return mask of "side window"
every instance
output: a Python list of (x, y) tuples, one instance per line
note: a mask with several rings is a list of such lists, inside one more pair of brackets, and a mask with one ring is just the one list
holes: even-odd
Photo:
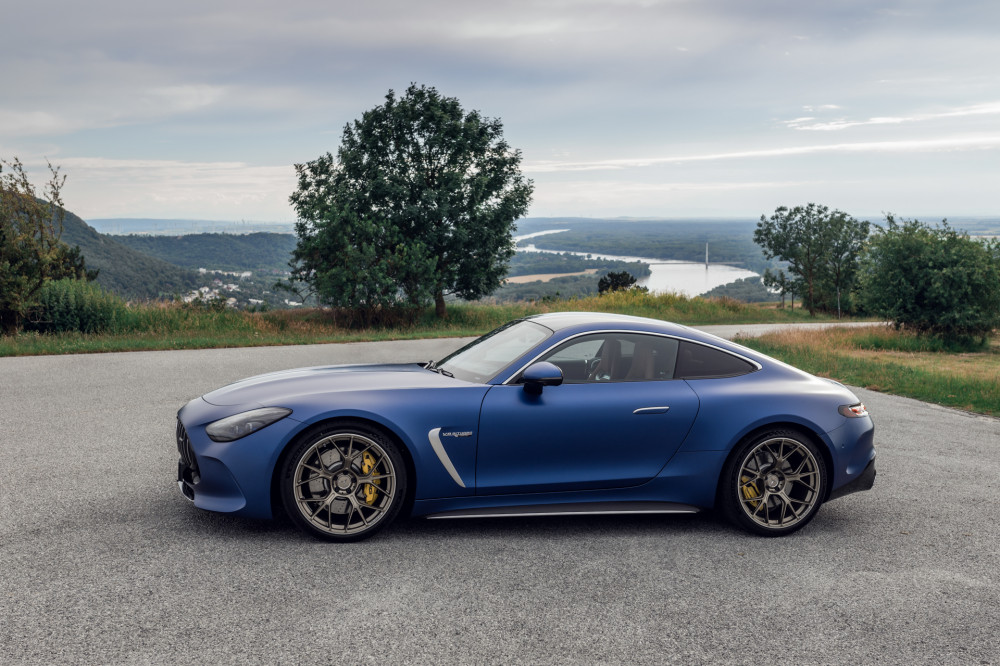
[(677, 360), (675, 376), (681, 379), (713, 378), (730, 377), (746, 374), (756, 369), (754, 365), (729, 353), (710, 347), (685, 341), (681, 342)]
[(673, 379), (678, 342), (671, 338), (650, 335), (619, 333), (610, 333), (586, 336), (572, 340), (559, 347), (542, 359), (562, 368), (565, 383), (581, 383), (623, 381), (649, 381)]
[(602, 349), (605, 341), (605, 336), (598, 335), (578, 338), (562, 345), (542, 359), (558, 366), (562, 370), (565, 383), (576, 383), (587, 382), (591, 374), (600, 362)]

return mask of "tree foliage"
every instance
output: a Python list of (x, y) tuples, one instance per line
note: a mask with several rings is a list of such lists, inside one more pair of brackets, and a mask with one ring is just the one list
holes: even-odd
[(43, 192), (46, 200), (39, 199), (20, 160), (15, 157), (12, 161), (0, 160), (0, 330), (5, 334), (15, 333), (20, 329), (22, 321), (39, 305), (39, 292), (47, 281), (60, 278), (95, 279), (96, 273), (87, 271), (79, 247), (71, 248), (60, 240), (64, 213), (60, 192), (66, 177), (60, 177), (57, 169), (49, 165), (51, 176)]
[(637, 280), (632, 274), (626, 271), (620, 271), (618, 272), (610, 272), (600, 278), (598, 285), (598, 293), (603, 294), (611, 292), (636, 289), (645, 292), (649, 290), (645, 287), (636, 287)]
[(794, 281), (785, 270), (768, 268), (764, 272), (761, 278), (762, 285), (768, 289), (778, 291), (781, 297), (781, 308), (785, 308), (785, 301), (787, 296), (791, 296), (791, 306), (794, 310), (794, 302), (795, 294), (793, 290), (795, 286)]
[(336, 160), (330, 152), (309, 163), (297, 165), (298, 187), (290, 199), (297, 213), (299, 242), (292, 258), (293, 280), (306, 283), (326, 304), (377, 313), (379, 309), (422, 305), (433, 299), (439, 316), (444, 316), (444, 294), (453, 293), (466, 300), (482, 297), (500, 286), (514, 251), (512, 236), (515, 221), (527, 212), (533, 185), (520, 174), (521, 153), (505, 143), (500, 120), (485, 118), (477, 111), (465, 112), (457, 99), (444, 97), (431, 87), (413, 85), (399, 99), (390, 89), (384, 104), (368, 111), (344, 129)]
[[(818, 309), (840, 312), (851, 308), (851, 294), (856, 283), (858, 261), (870, 228), (869, 223), (857, 220), (839, 210), (830, 211), (826, 206), (810, 203), (792, 208), (778, 207), (770, 218), (761, 216), (754, 234), (754, 241), (761, 246), (767, 259), (777, 258), (788, 263), (787, 270), (790, 282), (782, 286), (783, 291), (801, 294), (804, 306), (813, 314)], [(778, 285), (776, 277), (770, 284)]]
[(950, 227), (945, 220), (934, 228), (916, 220), (898, 220), (887, 214), (887, 226), (874, 234), (862, 265), (861, 281), (863, 302), (870, 311), (891, 321), (897, 326), (942, 337), (959, 338), (983, 338), (1000, 325), (1000, 242), (976, 240)]
[(764, 285), (762, 276), (755, 276), (746, 278), (739, 278), (732, 282), (718, 286), (702, 294), (701, 298), (732, 298), (747, 303), (771, 302), (775, 300), (775, 295)]

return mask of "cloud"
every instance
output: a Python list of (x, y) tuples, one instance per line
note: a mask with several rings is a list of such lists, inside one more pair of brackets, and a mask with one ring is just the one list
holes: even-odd
[(740, 151), (639, 158), (625, 158), (588, 161), (543, 161), (526, 163), (523, 170), (529, 173), (542, 173), (628, 169), (652, 167), (657, 165), (758, 158), (769, 158), (808, 155), (823, 153), (876, 153), (931, 152), (967, 150), (989, 150), (1000, 148), (1000, 134), (987, 135), (889, 141), (880, 141), (814, 145)]
[[(934, 113), (915, 114), (907, 116), (885, 117), (875, 117), (864, 120), (850, 120), (844, 119), (822, 122), (812, 122), (817, 119), (813, 117), (796, 118), (785, 122), (786, 127), (798, 130), (815, 131), (836, 131), (856, 127), (876, 125), (897, 125), (908, 123), (924, 122), (941, 119), (1000, 114), (1000, 102), (992, 102), (948, 110)], [(840, 108), (834, 106), (820, 108)]]
[(168, 85), (134, 88), (115, 82), (106, 84), (102, 90), (92, 90), (71, 104), (46, 104), (51, 110), (0, 108), (0, 135), (14, 137), (66, 134), (83, 130), (102, 129), (154, 122), (173, 118), (217, 105), (226, 97), (230, 90), (227, 86), (200, 84)]
[(287, 199), (295, 187), (294, 169), (290, 166), (253, 165), (241, 162), (198, 162), (174, 160), (118, 159), (80, 157), (59, 159), (59, 166), (68, 177), (64, 192), (67, 207), (84, 218), (130, 216), (161, 218), (176, 218), (237, 219), (287, 221), (294, 217)]

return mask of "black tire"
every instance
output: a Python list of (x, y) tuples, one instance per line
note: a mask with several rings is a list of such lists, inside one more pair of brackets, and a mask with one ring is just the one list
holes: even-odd
[(799, 431), (788, 429), (776, 429), (758, 434), (740, 444), (725, 465), (720, 481), (719, 504), (724, 515), (734, 524), (752, 533), (770, 537), (783, 536), (799, 530), (815, 518), (827, 491), (828, 475), (823, 456), (811, 439)]
[(364, 423), (339, 422), (312, 431), (295, 444), (284, 460), (280, 482), (280, 492), (287, 514), (299, 528), (318, 538), (331, 541), (348, 542), (367, 539), (386, 527), (394, 520), (405, 500), (408, 481), (405, 462), (397, 444), (382, 432)]

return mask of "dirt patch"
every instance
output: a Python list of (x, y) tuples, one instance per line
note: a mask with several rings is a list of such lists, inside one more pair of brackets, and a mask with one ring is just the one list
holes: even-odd
[(536, 281), (547, 282), (555, 278), (582, 275), (589, 275), (597, 273), (598, 269), (595, 268), (582, 271), (565, 273), (558, 273), (538, 274), (524, 275), (506, 278), (508, 283), (519, 284), (532, 282)]

